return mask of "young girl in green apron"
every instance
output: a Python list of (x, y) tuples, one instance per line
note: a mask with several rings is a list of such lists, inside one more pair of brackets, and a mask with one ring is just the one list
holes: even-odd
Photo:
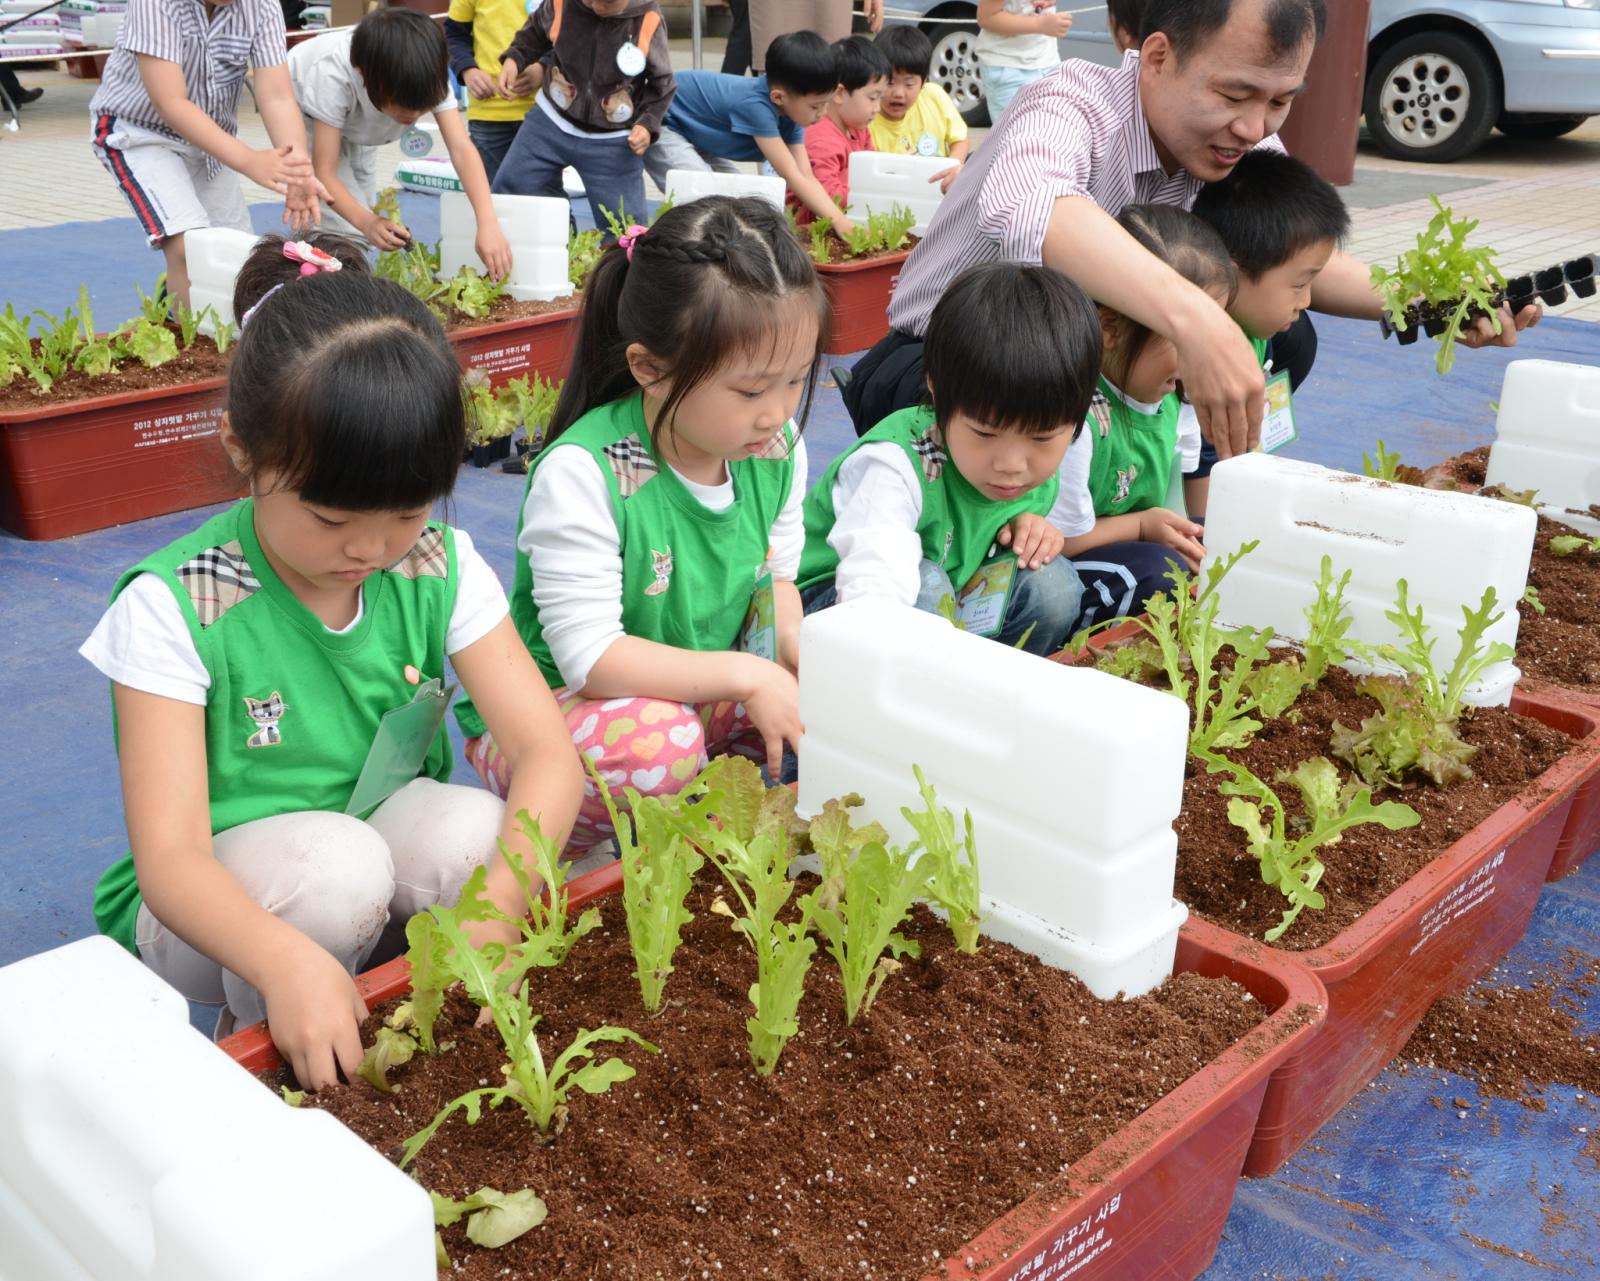
[[(1090, 531), (1067, 537), (1064, 546), (1085, 586), (1080, 627), (1118, 615), (1140, 613), (1149, 596), (1172, 588), (1166, 573), (1174, 566), (1195, 570), (1203, 554), (1201, 525), (1166, 507), (1176, 474), (1197, 462), (1200, 443), (1198, 435), (1180, 440), (1177, 352), (1171, 341), (1103, 305), (1098, 308), (1104, 337), (1100, 376), (1084, 431), (1069, 457), (1078, 475), (1087, 473), (1087, 497), (1096, 518)], [(1219, 236), (1207, 225), (1182, 209), (1164, 205), (1129, 205), (1117, 220), (1142, 246), (1226, 307), (1237, 285), (1236, 273)]]
[[(520, 916), (524, 899), (495, 842), (529, 853), (514, 815), (525, 808), (558, 844), (566, 839), (581, 793), (581, 770), (557, 710), (511, 623), (502, 589), (466, 535), (428, 517), (455, 484), (467, 430), (457, 362), (440, 326), (414, 297), (310, 245), (264, 241), (243, 274), (263, 292), (247, 314), (230, 367), (220, 443), (247, 482), (251, 496), (130, 568), (82, 652), (111, 682), (131, 853), (102, 877), (95, 899), (97, 924), (193, 1001), (223, 1006), (217, 1032), (266, 1017), (273, 1039), (303, 1085), (316, 1089), (354, 1074), (363, 1054), (357, 1027), (367, 1010), (351, 976), (387, 949), (399, 951), (405, 919), (435, 902), (453, 903), (469, 873), (490, 860), (489, 893), (509, 913)], [(507, 801), (449, 782), (452, 754), (444, 727), (448, 657), (508, 758)]]
[[(802, 610), (794, 582), (804, 541), (805, 456), (795, 418), (808, 407), (814, 369), (826, 337), (827, 304), (811, 263), (779, 210), (760, 198), (709, 197), (670, 209), (648, 231), (635, 225), (604, 253), (585, 289), (579, 337), (546, 447), (532, 466), (519, 522), (512, 612), (523, 639), (559, 700), (572, 741), (613, 789), (627, 785), (648, 796), (680, 790), (714, 754), (733, 751), (764, 761), (777, 777), (784, 743), (798, 740), (798, 629)], [(465, 705), (460, 712), (470, 762), (497, 795), (509, 784), (499, 730)], [(571, 841), (574, 850), (596, 844), (613, 834), (602, 800), (590, 783)]]

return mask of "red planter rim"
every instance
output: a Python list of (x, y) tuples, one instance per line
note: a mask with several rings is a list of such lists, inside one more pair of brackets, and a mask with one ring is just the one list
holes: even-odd
[(0, 426), (18, 426), (36, 423), (44, 420), (71, 416), (89, 410), (98, 411), (170, 396), (220, 390), (225, 386), (226, 377), (219, 375), (190, 383), (180, 383), (119, 393), (115, 392), (68, 401), (42, 404), (35, 408), (0, 410)]

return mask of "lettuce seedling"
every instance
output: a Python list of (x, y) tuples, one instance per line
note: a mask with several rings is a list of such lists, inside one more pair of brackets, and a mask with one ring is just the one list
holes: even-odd
[(596, 228), (581, 231), (575, 230), (569, 234), (569, 280), (575, 292), (581, 290), (604, 250), (604, 234)]
[(455, 1200), (430, 1190), (436, 1227), (451, 1227), (463, 1218), (467, 1219), (466, 1235), (473, 1243), (486, 1248), (500, 1248), (545, 1221), (548, 1211), (544, 1202), (529, 1188), (509, 1195), (484, 1186), (463, 1200)]
[[(1529, 585), (1524, 588), (1522, 599), (1541, 617), (1546, 615), (1547, 609), (1540, 597), (1539, 588)], [(1600, 544), (1597, 544), (1595, 550), (1600, 550)]]
[(1378, 646), (1379, 656), (1398, 665), (1417, 682), (1429, 712), (1439, 721), (1453, 724), (1463, 711), (1467, 689), (1489, 668), (1514, 657), (1514, 648), (1502, 642), (1484, 643), (1484, 634), (1504, 616), (1495, 610), (1497, 595), (1492, 587), (1486, 588), (1477, 610), (1462, 606), (1464, 622), (1458, 633), (1460, 645), (1450, 671), (1440, 676), (1432, 658), (1434, 639), (1429, 636), (1421, 605), (1413, 611), (1409, 608), (1407, 581), (1398, 580), (1396, 609), (1384, 615), (1401, 632), (1404, 644)]
[(1333, 724), (1331, 746), (1334, 755), (1350, 764), (1371, 787), (1399, 787), (1407, 773), (1414, 770), (1429, 777), (1436, 785), (1445, 786), (1472, 777), (1468, 763), (1478, 750), (1461, 739), (1450, 722), (1437, 720), (1430, 712), (1417, 685), (1393, 677), (1371, 676), (1358, 681), (1357, 689), (1379, 703), (1381, 713), (1362, 720), (1360, 728), (1352, 730), (1336, 720)]
[(215, 345), (219, 354), (226, 354), (237, 333), (237, 327), (235, 323), (221, 320), (213, 310), (213, 336)]
[[(945, 912), (958, 951), (974, 954), (978, 949), (981, 905), (978, 862), (971, 811), (964, 812), (964, 841), (958, 845), (953, 814), (938, 803), (934, 788), (927, 782), (919, 766), (912, 765), (925, 809), (919, 812), (903, 806), (901, 812), (917, 834), (921, 850), (916, 867), (925, 874), (925, 895)], [(812, 840), (815, 845), (817, 820), (812, 821)]]
[(511, 379), (499, 392), (499, 398), (515, 422), (520, 422), (524, 430), (530, 453), (538, 453), (542, 449), (548, 424), (554, 413), (563, 385), (563, 380), (550, 381), (535, 373), (527, 376)]
[(148, 294), (135, 283), (135, 289), (140, 301), (141, 318), (151, 326), (164, 326), (170, 317), (171, 304), (175, 301), (166, 291), (167, 275), (164, 271), (157, 277), (154, 293)]
[(682, 824), (698, 825), (705, 797), (690, 800), (679, 796), (674, 814), (660, 797), (644, 797), (630, 787), (624, 791), (633, 820), (630, 824), (620, 815), (609, 790), (590, 759), (583, 760), (612, 820), (623, 874), (622, 896), (629, 938), (645, 1009), (654, 1015), (661, 1009), (665, 983), (673, 971), (672, 959), (681, 942), (682, 929), (694, 918), (685, 901), (705, 858), (682, 829)]
[[(1588, 538), (1576, 535), (1556, 535), (1549, 540), (1548, 547), (1552, 554), (1559, 557), (1569, 557), (1580, 553), (1591, 554), (1600, 553), (1600, 537)], [(1528, 589), (1535, 590), (1535, 602), (1537, 606), (1537, 593), (1535, 589)], [(1538, 613), (1543, 614), (1545, 609), (1539, 608)]]
[(487, 316), (492, 306), (506, 291), (506, 280), (493, 280), (465, 263), (445, 285), (443, 295), (445, 304), (454, 311), (471, 318), (480, 319)]
[(128, 322), (113, 336), (114, 349), (119, 356), (132, 357), (148, 368), (155, 368), (177, 357), (178, 349), (176, 337), (166, 323), (156, 324), (142, 316)]
[(748, 939), (757, 958), (757, 979), (748, 992), (756, 1013), (747, 1022), (750, 1052), (758, 1073), (768, 1076), (775, 1068), (786, 1042), (799, 1030), (795, 1016), (815, 949), (804, 901), (799, 924), (782, 924), (776, 919), (794, 892), (788, 873), (803, 826), (794, 816), (795, 795), (789, 788), (766, 788), (755, 765), (741, 757), (724, 757), (713, 761), (694, 784), (705, 791), (705, 811), (717, 815), (718, 823), (703, 827), (695, 840), (716, 867), (743, 910), (736, 914), (719, 898), (711, 910), (734, 919), (734, 929)]
[(1333, 577), (1331, 557), (1324, 555), (1321, 560), (1314, 601), (1303, 611), (1307, 622), (1307, 637), (1303, 646), (1305, 687), (1318, 684), (1330, 667), (1343, 664), (1350, 656), (1350, 646), (1345, 637), (1353, 621), (1344, 598), (1346, 589), (1352, 578), (1352, 571), (1347, 569), (1336, 581)]
[(373, 270), (375, 276), (399, 284), (430, 309), (438, 317), (441, 313), (436, 301), (448, 286), (437, 279), (440, 263), (438, 245), (429, 246), (414, 238), (404, 249), (384, 251), (378, 255)]
[(1398, 481), (1401, 455), (1388, 450), (1383, 440), (1379, 439), (1376, 443), (1376, 458), (1363, 452), (1363, 472), (1367, 477), (1390, 482)]
[(920, 946), (897, 931), (927, 886), (928, 874), (915, 868), (913, 850), (887, 846), (883, 840), (856, 838), (841, 802), (829, 801), (824, 808), (822, 825), (812, 824), (811, 843), (823, 867), (823, 883), (807, 899), (810, 915), (840, 969), (848, 1024), (871, 1006), (885, 978), (899, 969), (898, 956), (920, 956)]
[(1421, 818), (1409, 807), (1392, 801), (1373, 806), (1369, 789), (1352, 783), (1341, 788), (1337, 768), (1323, 756), (1304, 761), (1291, 772), (1277, 774), (1277, 782), (1292, 781), (1300, 793), (1308, 817), (1303, 834), (1290, 838), (1283, 804), (1274, 791), (1243, 766), (1217, 756), (1206, 757), (1208, 772), (1232, 775), (1218, 789), (1229, 797), (1228, 819), (1245, 834), (1250, 853), (1259, 860), (1263, 882), (1278, 889), (1289, 902), (1279, 923), (1263, 935), (1269, 943), (1281, 938), (1305, 908), (1322, 909), (1326, 900), (1317, 888), (1326, 869), (1316, 854), (1321, 847), (1337, 843), (1345, 829), (1376, 822), (1392, 831), (1417, 825)]
[(186, 350), (192, 346), (198, 334), (200, 326), (210, 308), (203, 309), (199, 312), (180, 300), (175, 300), (173, 306), (173, 320), (177, 324), (182, 348)]

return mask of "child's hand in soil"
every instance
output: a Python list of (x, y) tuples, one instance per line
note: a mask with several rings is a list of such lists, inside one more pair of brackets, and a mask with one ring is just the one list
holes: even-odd
[(831, 225), (834, 232), (841, 240), (845, 239), (849, 233), (856, 229), (856, 224), (841, 212), (835, 212), (831, 218)]
[(1204, 554), (1204, 548), (1198, 540), (1204, 535), (1205, 528), (1166, 508), (1151, 508), (1139, 513), (1139, 539), (1169, 547), (1178, 552), (1185, 560), (1190, 571), (1197, 571)]
[(643, 124), (635, 124), (630, 130), (628, 137), (628, 144), (631, 151), (635, 154), (643, 156), (651, 144), (651, 137), (648, 129)]
[(734, 654), (731, 658), (747, 667), (742, 674), (745, 692), (741, 700), (752, 725), (763, 738), (770, 776), (775, 780), (780, 776), (785, 741), (796, 748), (804, 731), (799, 716), (797, 678), (787, 667), (753, 654)]
[(1065, 537), (1042, 516), (1032, 513), (1024, 513), (1016, 517), (999, 531), (996, 539), (1002, 547), (1009, 547), (1015, 552), (1019, 568), (1036, 569), (1048, 563), (1061, 553)]
[(369, 1011), (352, 978), (334, 957), (309, 938), (303, 936), (269, 968), (260, 984), (270, 1035), (301, 1086), (314, 1091), (337, 1085), (341, 1070), (347, 1080), (354, 1080), (364, 1055), (358, 1027)]
[(487, 275), (494, 280), (502, 280), (510, 274), (512, 267), (512, 253), (508, 240), (497, 222), (480, 225), (474, 249), (487, 268)]

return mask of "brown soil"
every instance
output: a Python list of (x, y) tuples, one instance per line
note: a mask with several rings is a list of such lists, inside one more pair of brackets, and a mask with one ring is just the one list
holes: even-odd
[[(1537, 721), (1500, 709), (1469, 709), (1457, 727), (1463, 739), (1480, 749), (1470, 762), (1474, 778), (1444, 790), (1425, 780), (1374, 794), (1374, 801), (1395, 800), (1411, 806), (1422, 818), (1417, 826), (1392, 832), (1374, 823), (1353, 828), (1319, 854), (1327, 869), (1319, 887), (1328, 901), (1323, 911), (1305, 910), (1276, 946), (1299, 951), (1323, 945), (1537, 778), (1572, 747), (1569, 738)], [(1246, 849), (1243, 833), (1227, 819), (1227, 802), (1217, 786), (1226, 776), (1207, 774), (1202, 763), (1189, 759), (1181, 812), (1175, 824), (1180, 844), (1175, 896), (1200, 914), (1234, 931), (1258, 938), (1279, 922), (1285, 902), (1279, 891), (1261, 882), (1258, 862)], [(1357, 691), (1353, 676), (1334, 668), (1315, 689), (1305, 692), (1289, 716), (1267, 725), (1247, 748), (1225, 753), (1270, 784), (1289, 809), (1291, 826), (1302, 814), (1294, 784), (1273, 782), (1276, 774), (1316, 755), (1330, 756), (1331, 726), (1336, 719), (1351, 728), (1379, 710), (1375, 701)]]
[[(1511, 986), (1508, 981), (1477, 985), (1466, 993), (1445, 997), (1433, 1006), (1402, 1051), (1402, 1063), (1426, 1069), (1446, 1071), (1476, 1079), (1484, 1095), (1517, 1101), (1534, 1110), (1544, 1111), (1544, 1087), (1554, 1084), (1572, 1085), (1589, 1094), (1600, 1094), (1600, 1035), (1580, 1033), (1578, 1025), (1582, 999), (1600, 989), (1600, 959), (1569, 950), (1561, 963), (1545, 968), (1528, 987)], [(1457, 1108), (1466, 1109), (1466, 1100), (1456, 1099)]]
[(581, 301), (577, 294), (546, 301), (519, 301), (503, 296), (492, 304), (487, 315), (482, 318), (470, 318), (454, 312), (449, 313), (444, 326), (449, 331), (575, 310)]
[[(843, 1276), (912, 1281), (1028, 1195), (1062, 1179), (1063, 1171), (1265, 1019), (1265, 1010), (1238, 985), (1185, 974), (1138, 1001), (1099, 1003), (1078, 981), (1004, 945), (987, 942), (976, 957), (955, 953), (944, 926), (920, 907), (906, 932), (922, 944), (923, 956), (886, 983), (869, 1015), (846, 1027), (836, 966), (819, 954), (798, 1016), (804, 1033), (791, 1041), (773, 1077), (758, 1077), (748, 1059), (744, 1024), (755, 959), (724, 918), (708, 914), (711, 887), (701, 881), (662, 1015), (642, 1012), (619, 897), (602, 902), (603, 927), (581, 941), (558, 971), (538, 971), (530, 982), (547, 1061), (582, 1027), (628, 1026), (661, 1047), (658, 1056), (630, 1046), (623, 1055), (639, 1074), (600, 1096), (575, 1095), (566, 1131), (546, 1145), (512, 1104), (469, 1127), (458, 1116), (447, 1123), (411, 1167), (424, 1186), (459, 1198), (481, 1186), (536, 1190), (551, 1210), (545, 1224), (500, 1251), (477, 1250), (457, 1226), (443, 1235), (461, 1278), (768, 1278), (791, 1281)], [(456, 992), (438, 1032), (456, 1048), (397, 1070), (398, 1093), (383, 1097), (361, 1081), (312, 1098), (390, 1157), (446, 1102), (464, 1089), (499, 1081), (504, 1052), (493, 1028), (473, 1028), (474, 1007)], [(381, 1008), (363, 1030), (370, 1041)]]
[[(836, 236), (829, 235), (825, 241), (829, 256), (829, 265), (848, 263), (863, 263), (897, 254), (906, 254), (918, 243), (918, 237), (909, 237), (905, 246), (897, 250), (879, 250), (861, 255), (853, 255), (847, 243)], [(809, 252), (810, 241), (808, 237), (804, 242)]]
[(32, 380), (21, 374), (7, 386), (0, 388), (0, 413), (34, 409), (83, 399), (193, 383), (226, 374), (227, 358), (218, 352), (210, 338), (199, 336), (191, 348), (180, 349), (176, 358), (155, 368), (146, 368), (136, 360), (119, 361), (111, 374), (95, 377), (74, 369), (56, 380), (48, 393), (40, 394)]
[(1517, 663), (1525, 675), (1565, 686), (1593, 691), (1600, 690), (1600, 555), (1588, 552), (1559, 558), (1548, 549), (1551, 537), (1575, 532), (1570, 528), (1541, 516), (1538, 523), (1529, 581), (1538, 591), (1543, 616), (1525, 599), (1520, 605)]

